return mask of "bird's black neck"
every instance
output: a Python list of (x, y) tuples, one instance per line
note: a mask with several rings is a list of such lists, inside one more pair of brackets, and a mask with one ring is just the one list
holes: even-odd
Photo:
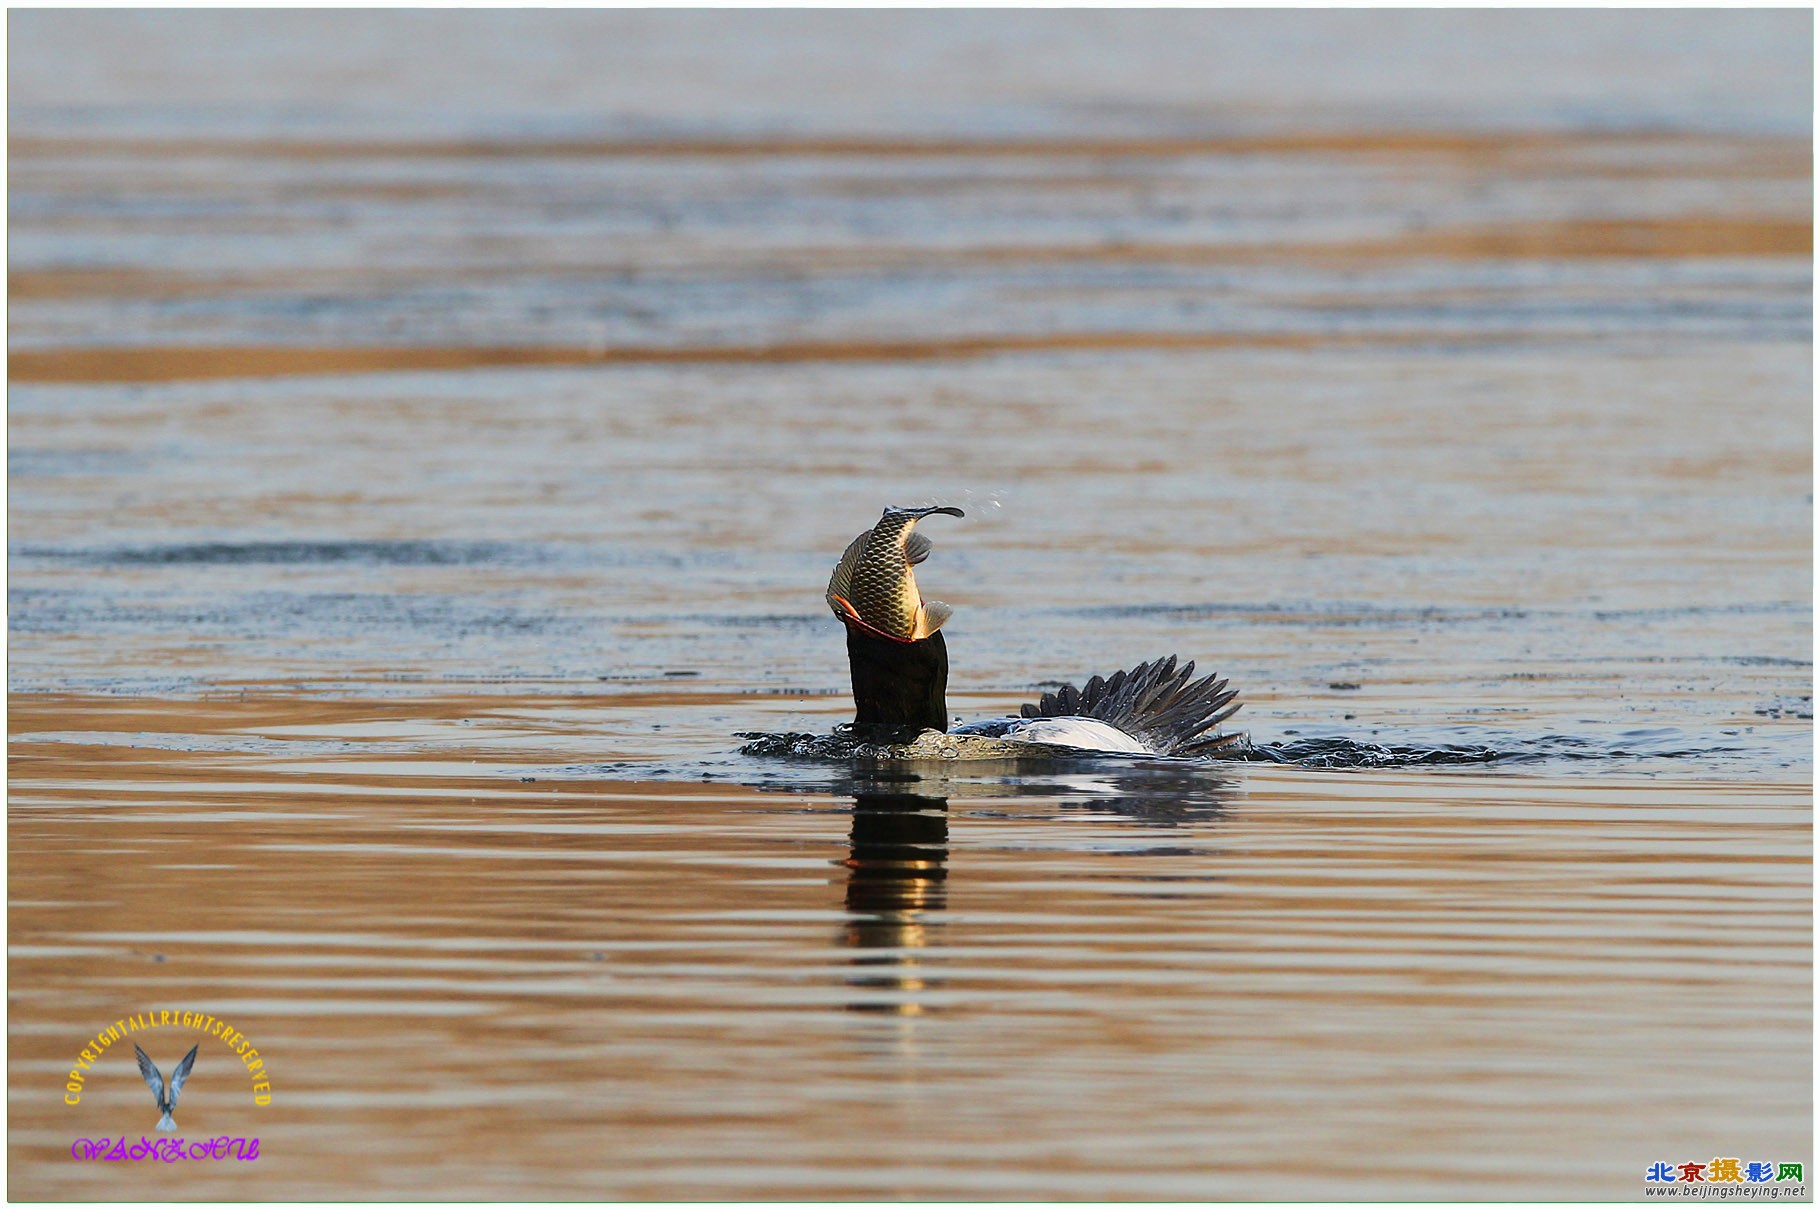
[(848, 625), (847, 634), (856, 727), (894, 727), (946, 731), (949, 723), (945, 700), (948, 664), (945, 640), (939, 631), (925, 639), (911, 643), (895, 642)]

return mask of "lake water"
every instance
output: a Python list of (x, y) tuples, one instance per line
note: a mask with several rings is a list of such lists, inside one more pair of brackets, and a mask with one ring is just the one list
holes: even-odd
[[(1655, 1161), (1812, 1161), (1811, 16), (1803, 13), (69, 14), (13, 14), (9, 266), (9, 1170), (14, 1197), (1632, 1198)], [(1380, 767), (1140, 762), (863, 768), (743, 757), (741, 732), (825, 731), (848, 716), (844, 643), (820, 593), (839, 550), (888, 503), (963, 506), (931, 521), (924, 591), (952, 603), (950, 707), (967, 719), (1011, 711), (1048, 687), (1173, 651), (1233, 678), (1259, 754), (1354, 753)], [(227, 1019), (270, 1063), (272, 1103), (256, 1107), (239, 1058), (195, 1028), (135, 1034), (162, 1068), (203, 1044), (176, 1116), (185, 1136), (257, 1135), (259, 1160), (146, 1165), (72, 1160), (73, 1140), (157, 1133), (128, 1046), (104, 1050), (75, 1107), (62, 1092), (77, 1054), (112, 1021), (163, 1009)]]

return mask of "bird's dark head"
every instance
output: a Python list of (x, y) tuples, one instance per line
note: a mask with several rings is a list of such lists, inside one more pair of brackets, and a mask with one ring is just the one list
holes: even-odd
[[(876, 732), (872, 737), (885, 742), (905, 742), (922, 729), (945, 731), (949, 724), (945, 700), (948, 666), (945, 638), (939, 631), (924, 639), (907, 643), (882, 637), (850, 622), (846, 627), (853, 696), (856, 708), (855, 727)], [(889, 729), (906, 732), (903, 736), (884, 733)]]

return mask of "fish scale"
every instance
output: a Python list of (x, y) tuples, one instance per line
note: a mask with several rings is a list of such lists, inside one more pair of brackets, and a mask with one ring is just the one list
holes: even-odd
[(965, 515), (955, 507), (908, 508), (886, 508), (879, 522), (851, 542), (830, 578), (827, 597), (837, 616), (849, 617), (839, 602), (844, 599), (862, 624), (888, 637), (909, 642), (929, 637), (952, 612), (940, 602), (924, 602), (915, 581), (913, 565), (927, 556), (929, 543), (913, 533), (916, 523), (929, 514)]
[(853, 578), (853, 595), (848, 598), (862, 616), (889, 633), (908, 636), (914, 631), (917, 609), (922, 604), (912, 569), (904, 553), (905, 542), (918, 518), (888, 515), (870, 530)]

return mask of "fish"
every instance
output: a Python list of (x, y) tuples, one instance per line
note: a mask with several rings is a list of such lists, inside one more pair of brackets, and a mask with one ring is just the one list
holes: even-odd
[(924, 601), (916, 584), (913, 568), (927, 559), (933, 545), (926, 536), (914, 531), (918, 522), (931, 515), (966, 516), (961, 509), (949, 505), (911, 508), (886, 507), (878, 523), (851, 541), (830, 576), (825, 599), (837, 617), (850, 625), (898, 643), (916, 643), (930, 638), (954, 614), (951, 606), (939, 601)]

